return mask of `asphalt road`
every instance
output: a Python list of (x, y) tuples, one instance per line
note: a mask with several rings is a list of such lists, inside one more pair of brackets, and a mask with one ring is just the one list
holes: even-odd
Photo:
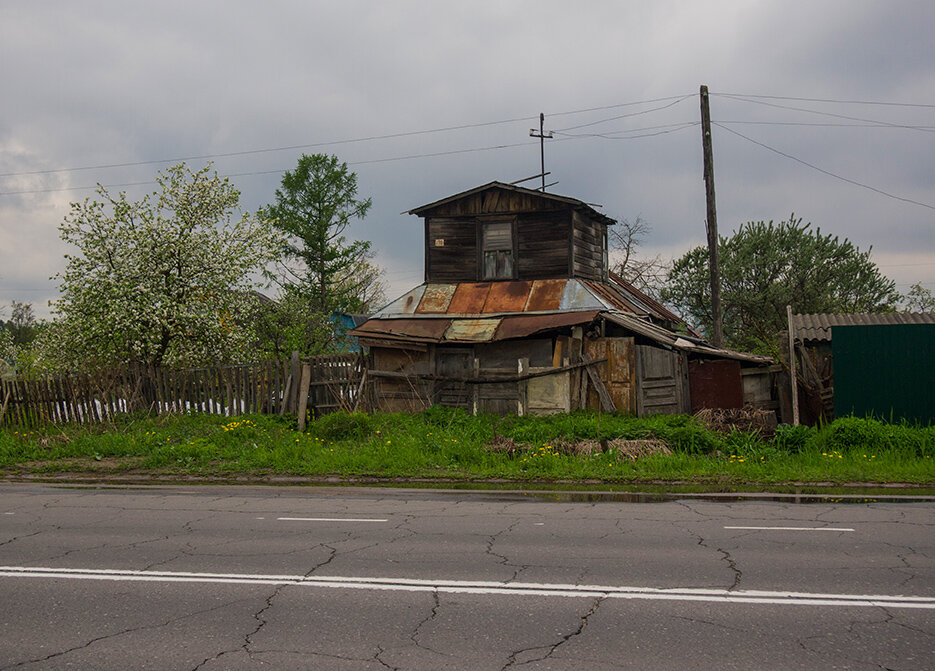
[(377, 489), (241, 487), (74, 488), (5, 483), (0, 490), (0, 669), (705, 669), (935, 669), (935, 503), (808, 504), (745, 501), (726, 503), (686, 500), (664, 503), (570, 502), (559, 497)]

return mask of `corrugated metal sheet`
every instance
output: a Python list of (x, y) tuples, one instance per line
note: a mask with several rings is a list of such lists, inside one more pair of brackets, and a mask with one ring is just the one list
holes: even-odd
[(413, 314), (418, 306), (425, 291), (426, 285), (419, 285), (386, 306), (373, 315), (374, 318), (378, 318), (392, 314)]
[(417, 313), (423, 313), (443, 314), (447, 312), (448, 308), (456, 289), (456, 285), (446, 284), (428, 284), (425, 289), (424, 294), (418, 306), (415, 311)]
[(607, 303), (609, 308), (641, 315), (649, 316), (649, 311), (635, 301), (627, 299), (624, 295), (605, 284), (590, 280), (581, 280), (585, 285)]
[(411, 337), (417, 339), (427, 339), (433, 341), (437, 341), (441, 339), (451, 323), (451, 319), (399, 319), (371, 319), (361, 326), (349, 331), (349, 335), (360, 336), (370, 336), (382, 334)]
[(501, 322), (501, 318), (493, 318), (491, 319), (456, 319), (450, 320), (451, 324), (444, 334), (444, 339), (448, 341), (461, 342), (486, 342), (494, 339), (494, 334)]
[(492, 283), (483, 311), (486, 313), (523, 312), (533, 284), (531, 281), (507, 281)]
[(566, 284), (560, 304), (560, 310), (565, 311), (569, 311), (585, 309), (609, 309), (610, 307), (596, 296), (579, 280), (568, 280)]
[(448, 312), (452, 314), (478, 314), (482, 313), (491, 285), (490, 281), (481, 283), (462, 283), (458, 284), (448, 308)]
[(596, 311), (584, 311), (546, 315), (532, 315), (504, 317), (495, 335), (495, 340), (503, 340), (526, 337), (543, 331), (592, 322), (601, 312)]
[(791, 318), (796, 339), (827, 341), (831, 341), (831, 327), (836, 326), (865, 326), (895, 324), (935, 324), (935, 313), (912, 313), (897, 312), (880, 314), (866, 313), (844, 314), (793, 314)]
[(856, 326), (835, 325), (832, 345), (834, 364), (834, 413), (836, 418), (852, 413), (858, 416), (872, 415), (892, 420), (904, 419), (925, 424), (935, 424), (935, 395), (931, 394), (932, 381), (935, 377), (935, 324), (876, 324)]
[(538, 280), (534, 281), (525, 307), (525, 311), (530, 312), (553, 312), (558, 311), (561, 303), (567, 281), (564, 279), (555, 279), (553, 280)]

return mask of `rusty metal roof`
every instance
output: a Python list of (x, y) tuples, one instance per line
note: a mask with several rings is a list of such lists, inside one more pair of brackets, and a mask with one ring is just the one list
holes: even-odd
[(391, 340), (410, 339), (415, 342), (486, 342), (526, 337), (541, 332), (591, 322), (600, 314), (599, 310), (546, 314), (529, 314), (513, 316), (478, 318), (386, 319), (371, 319), (362, 326), (348, 332), (353, 336)]
[(525, 337), (548, 330), (589, 323), (596, 319), (600, 312), (599, 310), (566, 313), (513, 316), (503, 317), (496, 333), (496, 340), (502, 340)]
[(603, 313), (603, 318), (632, 332), (674, 349), (694, 354), (719, 358), (728, 358), (750, 363), (763, 364), (772, 363), (772, 358), (713, 347), (702, 341), (681, 337), (675, 333), (634, 315), (630, 315), (618, 313)]
[(596, 210), (590, 205), (578, 199), (526, 188), (497, 181), (493, 181), (488, 183), (413, 209), (407, 213), (424, 217), (430, 210), (463, 198), (466, 198), (483, 191), (493, 189), (512, 191), (571, 206), (574, 209), (584, 210), (593, 218), (607, 225), (615, 225), (617, 221)]
[(420, 285), (384, 307), (373, 315), (373, 319), (389, 319), (415, 317), (502, 315), (522, 313), (553, 313), (586, 310), (621, 310), (647, 314), (634, 303), (625, 301), (618, 293), (603, 287), (600, 283), (571, 279), (553, 279), (549, 280), (481, 282), (472, 283)]
[(795, 337), (802, 340), (832, 341), (832, 326), (911, 324), (935, 324), (935, 313), (917, 313), (895, 312), (889, 313), (822, 314), (792, 314), (792, 321)]

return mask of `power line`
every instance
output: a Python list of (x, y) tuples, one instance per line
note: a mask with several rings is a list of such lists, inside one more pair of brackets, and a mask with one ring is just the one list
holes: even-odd
[[(592, 137), (611, 140), (628, 140), (637, 139), (662, 135), (679, 131), (689, 127), (697, 126), (701, 123), (698, 121), (692, 121), (673, 124), (669, 124), (641, 129), (632, 129), (628, 130), (612, 131), (608, 133), (596, 133), (574, 134), (566, 133), (559, 131), (555, 131), (556, 134), (563, 136), (567, 139), (586, 138)], [(623, 133), (634, 133), (646, 130), (653, 130), (656, 132), (648, 132), (634, 135), (618, 136)]]
[[(358, 161), (354, 162), (348, 162), (348, 165), (355, 165), (372, 164), (461, 154), (527, 146), (535, 143), (526, 142), (496, 145), (484, 147), (463, 149), (421, 154), (417, 154)], [(131, 182), (101, 185), (102, 184), (88, 186), (55, 188), (0, 192), (0, 196), (22, 195), (87, 190), (92, 190), (102, 186), (107, 189), (156, 184), (155, 179), (145, 181)], [(235, 173), (224, 175), (229, 178), (284, 173), (288, 168), (270, 170)]]
[(893, 199), (921, 206), (926, 208), (935, 210), (935, 206), (929, 204), (895, 195), (877, 188), (836, 174), (803, 160), (758, 141), (748, 137), (720, 123), (713, 123), (717, 126), (752, 143), (811, 168), (817, 171), (834, 178), (869, 190)]
[[(719, 123), (739, 125), (764, 125), (787, 126), (822, 127), (861, 128), (903, 128), (900, 126), (894, 126), (887, 124), (882, 124), (875, 122), (864, 123), (800, 122), (766, 121), (744, 120), (718, 120)], [(913, 128), (931, 130), (935, 130), (935, 126), (913, 126)]]
[(559, 130), (564, 132), (592, 126), (615, 120), (637, 116), (663, 110), (673, 106), (683, 101), (688, 98), (694, 96), (693, 95), (684, 96), (664, 105), (646, 110), (620, 115), (587, 123), (565, 128)]
[(856, 104), (867, 105), (890, 106), (925, 108), (935, 108), (935, 104), (908, 103), (904, 103), (888, 101), (875, 101), (817, 98), (761, 95), (730, 93), (718, 92), (720, 93), (711, 92), (711, 95), (721, 95), (729, 97), (746, 98), (755, 98), (798, 101), (803, 102), (815, 102), (841, 104)]
[[(228, 152), (129, 162), (91, 165), (54, 169), (0, 173), (0, 177), (8, 177), (51, 174), (117, 168), (135, 167), (155, 164), (234, 157), (322, 147), (398, 138), (486, 127), (523, 121), (536, 120), (536, 116), (526, 116), (500, 120), (377, 135), (320, 142)], [(661, 98), (608, 105), (554, 113), (548, 116), (565, 116), (678, 99), (683, 99), (687, 96), (671, 96)]]
[(719, 94), (723, 97), (734, 100), (776, 108), (804, 112), (817, 115), (843, 119), (853, 121), (866, 122), (884, 126), (914, 130), (918, 130), (924, 132), (934, 132), (930, 127), (894, 123), (872, 119), (851, 116), (785, 105), (781, 105), (760, 100), (755, 100), (724, 94)]

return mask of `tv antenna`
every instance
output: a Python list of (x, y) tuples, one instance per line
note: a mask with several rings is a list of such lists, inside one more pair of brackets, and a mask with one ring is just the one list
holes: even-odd
[(553, 138), (553, 132), (549, 131), (548, 133), (544, 132), (544, 113), (540, 113), (540, 127), (538, 132), (534, 129), (530, 129), (530, 136), (540, 138), (541, 173), (542, 183), (541, 189), (544, 193), (546, 187), (545, 176), (549, 173), (546, 173), (544, 165), (544, 139), (548, 138), (549, 139)]

